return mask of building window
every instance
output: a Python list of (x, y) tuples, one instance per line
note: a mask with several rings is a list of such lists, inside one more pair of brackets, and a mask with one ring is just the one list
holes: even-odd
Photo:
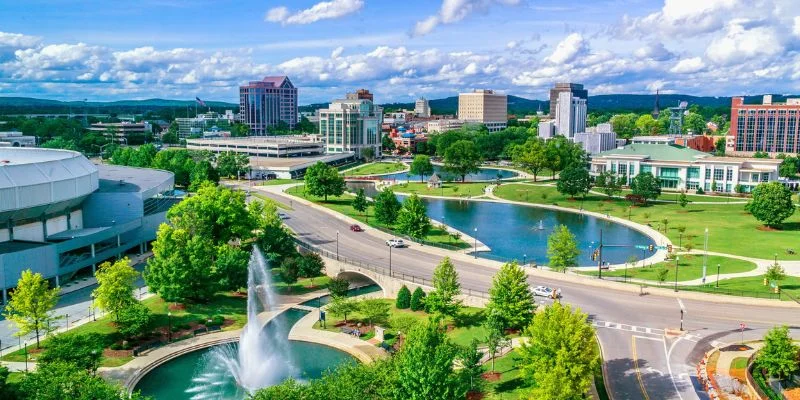
[(762, 173), (761, 176), (761, 181), (764, 182), (768, 182), (769, 180), (769, 173)]
[(730, 168), (726, 170), (726, 180), (729, 181), (733, 180), (733, 169), (730, 169)]
[(711, 170), (710, 168), (706, 168), (705, 171), (705, 178), (706, 180), (711, 179)]
[(648, 165), (640, 165), (640, 173), (652, 173), (652, 166)]
[(689, 190), (696, 190), (699, 186), (698, 182), (691, 182), (691, 181), (686, 183), (686, 188)]
[(714, 180), (717, 181), (722, 181), (723, 179), (724, 170), (722, 169), (715, 169), (714, 172)]
[(697, 167), (689, 167), (687, 173), (687, 178), (690, 179), (699, 179), (700, 174), (699, 172), (699, 168)]

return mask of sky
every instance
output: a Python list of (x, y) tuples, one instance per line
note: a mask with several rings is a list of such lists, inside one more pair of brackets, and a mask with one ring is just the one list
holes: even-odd
[(532, 99), (544, 99), (554, 82), (582, 82), (592, 94), (663, 92), (715, 96), (773, 93), (800, 93), (800, 0), (371, 0), (191, 0), (140, 0), (131, 3), (102, 0), (0, 0), (0, 95), (90, 101), (157, 98), (238, 101), (238, 85), (270, 75), (288, 75), (299, 91), (299, 104), (327, 102), (361, 87), (371, 90), (379, 103), (411, 101), (417, 97), (442, 98), (481, 87)]

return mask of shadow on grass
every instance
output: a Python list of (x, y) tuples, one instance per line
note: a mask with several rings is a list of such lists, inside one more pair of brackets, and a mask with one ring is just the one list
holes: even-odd
[(485, 315), (483, 310), (480, 311), (469, 313), (462, 312), (453, 318), (453, 322), (456, 327), (466, 327), (479, 326), (485, 319)]
[(780, 229), (783, 231), (796, 231), (800, 230), (800, 222), (786, 222), (780, 225)]

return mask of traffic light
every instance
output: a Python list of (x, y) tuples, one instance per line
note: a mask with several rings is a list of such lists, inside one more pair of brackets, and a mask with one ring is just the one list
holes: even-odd
[(673, 247), (672, 244), (668, 244), (667, 247), (668, 252), (672, 253), (671, 252), (673, 251)]
[(654, 250), (654, 246), (655, 245), (651, 244), (648, 246), (648, 250), (651, 252), (655, 251)]

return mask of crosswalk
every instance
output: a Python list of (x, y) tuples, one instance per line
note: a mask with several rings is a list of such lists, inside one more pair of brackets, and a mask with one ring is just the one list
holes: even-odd
[(663, 336), (665, 333), (664, 329), (639, 326), (621, 323), (617, 323), (608, 321), (591, 320), (592, 325), (597, 328), (604, 328), (625, 331), (637, 334), (648, 334), (652, 335)]

